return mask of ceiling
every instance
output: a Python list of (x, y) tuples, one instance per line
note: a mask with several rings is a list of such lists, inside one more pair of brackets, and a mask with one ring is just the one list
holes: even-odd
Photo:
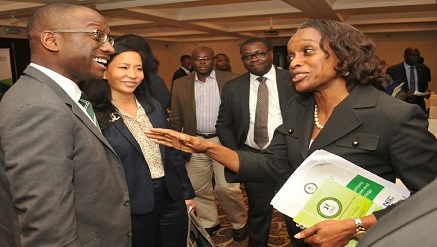
[[(201, 1), (195, 0), (88, 0), (16, 0), (0, 1), (0, 26), (9, 27), (24, 28), (30, 15), (40, 6), (53, 2), (64, 2), (82, 4), (95, 8), (106, 18), (111, 29), (111, 36), (118, 36), (129, 33), (135, 33), (147, 39), (168, 42), (190, 42), (246, 39), (250, 37), (290, 37), (300, 23), (309, 18), (323, 18), (341, 21), (352, 25), (366, 33), (377, 33), (431, 31), (437, 31), (437, 0), (205, 0)], [(275, 29), (279, 34), (266, 34), (266, 30)]]

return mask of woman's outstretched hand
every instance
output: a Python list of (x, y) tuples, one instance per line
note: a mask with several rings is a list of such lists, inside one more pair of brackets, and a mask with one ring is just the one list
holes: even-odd
[(236, 173), (239, 169), (240, 163), (238, 154), (235, 151), (223, 146), (218, 143), (213, 142), (192, 136), (169, 129), (152, 128), (150, 131), (146, 131), (145, 135), (156, 143), (170, 147), (189, 153), (204, 153), (211, 158), (215, 160), (232, 171)]
[(180, 150), (184, 152), (193, 153), (201, 153), (205, 151), (208, 147), (208, 142), (198, 138), (179, 132), (169, 129), (153, 128), (149, 131), (145, 131), (145, 135), (156, 143), (170, 147)]

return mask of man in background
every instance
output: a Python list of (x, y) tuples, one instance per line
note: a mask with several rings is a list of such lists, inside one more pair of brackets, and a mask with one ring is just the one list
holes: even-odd
[[(275, 68), (273, 64), (273, 54), (266, 40), (261, 38), (252, 38), (245, 41), (240, 48), (241, 58), (244, 66), (248, 72), (226, 83), (224, 87), (217, 124), (217, 130), (221, 143), (225, 146), (235, 150), (251, 151), (256, 153), (266, 148), (272, 139), (274, 131), (282, 122), (288, 101), (295, 93), (291, 85), (291, 76), (289, 71)], [(249, 247), (266, 247), (268, 244), (273, 208), (270, 203), (277, 190), (273, 181), (270, 183), (264, 183), (248, 182), (244, 184), (248, 200), (249, 207), (247, 225), (249, 237)], [(263, 114), (256, 110), (262, 107), (264, 101), (267, 112), (265, 121), (258, 118)], [(261, 99), (265, 91), (267, 102)], [(259, 133), (265, 134), (258, 138)]]
[[(180, 68), (174, 72), (172, 79), (170, 90), (170, 97), (172, 95), (173, 91), (173, 89), (174, 81), (178, 79), (187, 75), (191, 74), (193, 70), (193, 60), (191, 56), (189, 55), (182, 55), (180, 58)], [(171, 97), (170, 98), (169, 109), (170, 111), (171, 107)]]
[(59, 3), (42, 6), (29, 20), (27, 27), (31, 56), (31, 62), (17, 82), (7, 91), (0, 104), (0, 246), (22, 247), (43, 246), (114, 246), (127, 247), (132, 245), (129, 198), (125, 176), (120, 160), (95, 123), (91, 106), (82, 95), (77, 84), (81, 81), (97, 80), (103, 78), (107, 61), (114, 52), (112, 45), (113, 39), (108, 36), (110, 30), (103, 16), (91, 9), (83, 6)]
[(386, 71), (387, 74), (390, 75), (394, 82), (405, 82), (402, 88), (406, 93), (406, 101), (410, 103), (419, 105), (426, 113), (426, 108), (424, 98), (429, 98), (430, 94), (421, 95), (423, 94), (416, 95), (418, 94), (414, 92), (424, 93), (428, 92), (428, 83), (431, 79), (431, 73), (429, 68), (425, 65), (419, 63), (420, 58), (420, 54), (419, 50), (415, 47), (409, 47), (404, 50), (404, 61), (398, 64), (389, 67)]
[[(176, 80), (174, 86), (171, 104), (170, 121), (176, 130), (215, 142), (219, 142), (215, 126), (221, 100), (220, 95), (224, 84), (229, 80), (235, 78), (238, 74), (214, 70), (214, 53), (212, 49), (208, 47), (198, 47), (192, 51), (192, 55), (194, 62), (194, 73)], [(190, 161), (185, 165), (196, 194), (195, 202), (197, 215), (202, 225), (210, 235), (221, 227), (219, 221), (216, 200), (217, 198), (223, 209), (233, 228), (233, 239), (236, 241), (243, 241), (247, 236), (246, 228), (245, 226), (247, 217), (239, 183), (227, 183), (224, 177), (224, 167), (216, 161), (203, 154), (192, 154)]]
[(177, 79), (187, 75), (191, 74), (193, 70), (193, 60), (191, 56), (189, 55), (182, 55), (180, 58), (180, 65), (181, 65), (178, 70), (175, 71), (172, 78), (172, 85), (171, 90), (173, 87), (173, 82)]
[(222, 53), (218, 53), (214, 58), (215, 64), (215, 69), (218, 70), (231, 72), (232, 71), (229, 58), (226, 54)]

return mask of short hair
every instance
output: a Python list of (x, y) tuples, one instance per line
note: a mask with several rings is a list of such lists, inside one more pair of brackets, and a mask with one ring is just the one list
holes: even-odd
[(140, 51), (142, 52), (144, 56), (143, 59), (143, 63), (145, 67), (146, 67), (152, 72), (156, 74), (158, 72), (158, 68), (160, 63), (153, 53), (153, 52), (146, 40), (142, 37), (138, 35), (134, 34), (126, 34), (115, 39), (115, 42), (124, 43), (128, 43), (136, 47)]
[(272, 48), (270, 44), (268, 43), (266, 39), (258, 37), (252, 37), (254, 38), (250, 38), (243, 42), (240, 47), (240, 55), (242, 52), (242, 47), (248, 44), (259, 42), (263, 43), (264, 45), (268, 50), (268, 51), (272, 50)]
[(213, 58), (214, 56), (214, 50), (212, 48), (204, 46), (199, 46), (201, 47), (195, 47), (197, 48), (193, 49), (192, 54), (193, 57), (193, 53), (199, 51), (204, 51), (212, 53)]
[(226, 54), (222, 53), (218, 53), (220, 54), (216, 54), (214, 57), (214, 59), (216, 59), (220, 56), (223, 56), (229, 59), (229, 58)]
[(321, 35), (320, 46), (324, 53), (329, 57), (328, 46), (339, 60), (335, 69), (338, 76), (342, 76), (346, 81), (346, 86), (350, 92), (356, 84), (371, 84), (381, 90), (382, 84), (387, 82), (388, 78), (384, 72), (385, 62), (376, 56), (376, 46), (374, 42), (368, 38), (360, 31), (350, 25), (336, 21), (321, 19), (313, 19), (306, 21), (299, 26), (297, 30), (301, 30), (307, 28), (313, 28), (319, 31)]
[(185, 59), (191, 59), (193, 58), (189, 55), (185, 54), (186, 55), (182, 55), (180, 58), (180, 62), (184, 62)]
[(27, 36), (29, 40), (31, 48), (34, 41), (39, 40), (40, 34), (42, 31), (47, 30), (62, 29), (66, 27), (71, 21), (72, 16), (68, 15), (73, 12), (87, 7), (83, 6), (64, 3), (51, 3), (53, 4), (48, 4), (38, 9), (30, 18), (27, 24)]

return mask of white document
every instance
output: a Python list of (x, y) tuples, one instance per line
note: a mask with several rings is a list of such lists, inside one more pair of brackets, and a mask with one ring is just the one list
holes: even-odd
[(280, 190), (276, 194), (271, 203), (277, 210), (292, 218), (294, 218), (301, 210), (321, 183), (327, 178), (329, 178), (342, 185), (345, 186), (358, 175), (366, 178), (378, 184), (383, 186), (383, 188), (372, 201), (382, 206), (386, 206), (408, 197), (410, 193), (406, 188), (388, 181), (338, 156), (323, 150), (317, 150), (309, 156), (289, 178)]
[(426, 96), (431, 94), (431, 92), (422, 92), (416, 91), (412, 94), (418, 96)]
[(391, 95), (392, 97), (396, 97), (401, 91), (404, 84), (404, 82), (400, 83), (399, 85), (395, 87)]

